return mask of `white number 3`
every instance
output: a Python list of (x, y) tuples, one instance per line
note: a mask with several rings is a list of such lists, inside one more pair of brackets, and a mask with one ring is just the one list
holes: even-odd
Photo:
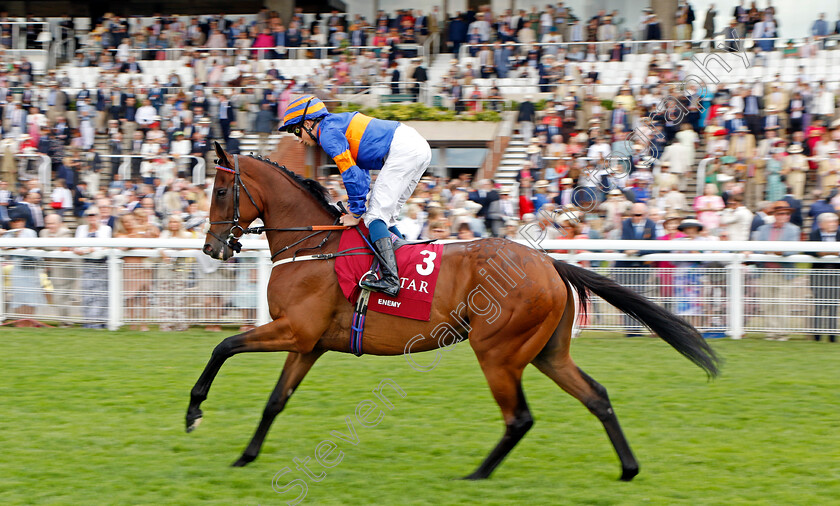
[(435, 252), (427, 250), (421, 251), (421, 255), (429, 255), (423, 259), (423, 264), (418, 264), (416, 267), (417, 273), (423, 276), (427, 276), (433, 272), (434, 268), (434, 261), (437, 255)]

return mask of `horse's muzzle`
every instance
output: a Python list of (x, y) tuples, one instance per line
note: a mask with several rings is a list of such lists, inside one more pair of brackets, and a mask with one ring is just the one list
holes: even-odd
[(208, 244), (205, 244), (202, 250), (204, 254), (205, 254), (212, 257), (213, 255), (213, 247), (211, 244), (207, 243)]

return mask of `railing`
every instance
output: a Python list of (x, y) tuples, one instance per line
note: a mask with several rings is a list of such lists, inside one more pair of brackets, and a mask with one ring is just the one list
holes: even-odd
[(7, 49), (14, 49), (18, 50), (25, 49), (30, 49), (27, 44), (26, 31), (26, 26), (32, 25), (40, 28), (36, 36), (36, 40), (31, 41), (35, 44), (44, 43), (43, 40), (38, 39), (42, 31), (44, 32), (50, 33), (50, 25), (48, 22), (34, 21), (12, 21), (0, 23), (0, 26), (11, 26), (11, 37), (12, 45)]
[[(134, 55), (140, 54), (142, 56), (149, 53), (161, 53), (166, 56), (165, 60), (177, 60), (189, 52), (205, 53), (220, 53), (225, 56), (230, 57), (242, 55), (247, 56), (251, 59), (275, 59), (274, 55), (282, 55), (281, 59), (307, 59), (306, 53), (312, 51), (319, 55), (315, 59), (326, 58), (347, 53), (358, 54), (364, 51), (372, 51), (378, 54), (384, 49), (390, 50), (390, 46), (317, 46), (295, 47), (284, 46), (239, 48), (235, 47), (214, 47), (186, 46), (177, 48), (128, 48), (128, 53)], [(405, 53), (410, 53), (412, 57), (416, 56), (423, 57), (425, 53), (424, 45), (414, 44), (395, 44), (396, 49)], [(79, 53), (97, 52), (101, 50), (89, 46), (79, 48), (74, 52)], [(119, 48), (110, 48), (106, 49), (113, 54), (119, 52)], [(143, 58), (136, 58), (141, 62)]]
[(107, 159), (122, 159), (117, 170), (122, 179), (126, 181), (131, 179), (132, 175), (132, 160), (150, 160), (160, 158), (165, 158), (174, 162), (176, 166), (174, 171), (177, 176), (180, 160), (192, 160), (196, 161), (196, 165), (192, 168), (192, 182), (196, 185), (204, 184), (206, 173), (206, 161), (203, 157), (199, 157), (191, 155), (181, 155), (178, 157), (168, 154), (151, 155), (131, 154), (125, 155), (100, 155), (100, 158)]
[[(114, 329), (127, 324), (156, 324), (176, 328), (188, 325), (242, 325), (269, 322), (266, 292), (272, 262), (266, 241), (244, 240), (244, 249), (235, 262), (220, 263), (201, 254), (202, 240), (128, 239), (17, 239), (3, 239), (0, 249), (0, 263), (12, 266), (2, 270), (4, 279), (0, 283), (0, 319), (36, 318), (47, 321), (99, 325)], [(681, 315), (709, 336), (743, 337), (745, 333), (840, 334), (836, 301), (840, 296), (840, 269), (814, 269), (811, 264), (837, 264), (840, 243), (816, 242), (632, 241), (587, 240), (548, 240), (538, 243), (554, 257), (582, 265), (613, 278)], [(578, 317), (584, 329), (640, 332), (641, 327), (595, 297), (586, 317)], [(78, 255), (58, 248), (98, 247), (94, 254)], [(620, 260), (643, 261), (644, 267), (616, 267), (612, 262)], [(630, 250), (654, 251), (649, 255), (633, 256), (605, 251)], [(821, 258), (800, 253), (804, 251), (831, 253)], [(755, 251), (788, 252), (792, 255), (759, 254)], [(700, 253), (678, 253), (685, 250), (704, 251)], [(669, 267), (657, 262), (672, 262)]]
[[(599, 55), (603, 55), (611, 48), (617, 44), (630, 48), (632, 53), (636, 54), (649, 52), (649, 47), (660, 47), (665, 53), (672, 53), (688, 44), (693, 48), (701, 49), (716, 48), (715, 42), (732, 41), (733, 39), (725, 35), (721, 34), (712, 39), (696, 39), (686, 40), (682, 39), (644, 40), (616, 40), (592, 42), (582, 41), (518, 43), (505, 43), (506, 46), (512, 46), (516, 48), (551, 47), (564, 48), (569, 55), (571, 49), (586, 52), (588, 46), (595, 46)], [(791, 38), (786, 37), (764, 38), (741, 37), (744, 49), (750, 49), (759, 41), (772, 41), (777, 50)], [(459, 58), (469, 57), (470, 49), (479, 49), (487, 45), (493, 46), (489, 41), (477, 44), (461, 44), (459, 50)], [(840, 40), (840, 35), (829, 35), (815, 40), (819, 43)], [(809, 37), (792, 39), (796, 47), (808, 42)], [(838, 48), (840, 45), (836, 44), (832, 47)], [(703, 30), (694, 30), (699, 33)]]

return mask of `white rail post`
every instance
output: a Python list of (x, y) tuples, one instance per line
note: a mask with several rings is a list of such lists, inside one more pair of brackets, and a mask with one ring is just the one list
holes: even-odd
[(197, 160), (197, 165), (193, 168), (192, 179), (194, 185), (199, 185), (204, 184), (204, 182), (206, 171), (206, 162), (204, 157), (193, 157), (195, 156), (191, 157)]
[[(0, 270), (0, 322), (4, 322), (6, 318), (5, 309), (5, 274), (1, 267)], [(4, 265), (3, 264), (3, 257), (4, 256), (0, 255), (0, 266)]]
[(258, 260), (256, 263), (257, 269), (257, 324), (262, 325), (271, 322), (268, 303), (268, 285), (271, 272), (271, 268), (272, 264), (270, 251), (260, 250)]
[(728, 333), (730, 338), (735, 339), (741, 339), (744, 334), (744, 305), (745, 301), (744, 292), (744, 267), (742, 254), (737, 254), (727, 266), (729, 294), (728, 300), (729, 304), (728, 313)]
[(118, 167), (118, 172), (122, 180), (126, 181), (131, 179), (131, 166), (132, 156), (123, 157), (122, 155), (112, 155), (115, 157), (123, 158), (123, 160)]
[(118, 330), (121, 324), (123, 299), (122, 296), (122, 270), (123, 260), (118, 254), (118, 250), (114, 249), (110, 249), (108, 253), (108, 258), (107, 262), (108, 270), (108, 330)]
[(41, 162), (38, 169), (40, 182), (43, 194), (46, 194), (50, 192), (51, 188), (52, 166), (50, 157), (44, 154), (39, 155)]

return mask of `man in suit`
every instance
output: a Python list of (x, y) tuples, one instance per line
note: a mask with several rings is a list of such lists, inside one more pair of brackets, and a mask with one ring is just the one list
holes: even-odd
[(534, 122), (536, 118), (535, 106), (533, 104), (531, 95), (526, 95), (524, 101), (519, 106), (517, 120), (520, 133), (525, 140), (531, 139), (534, 127)]
[[(810, 285), (812, 290), (815, 305), (812, 327), (822, 332), (814, 335), (814, 340), (820, 341), (822, 333), (827, 333), (829, 342), (836, 342), (838, 331), (837, 313), (838, 309), (837, 301), (840, 297), (840, 263), (832, 261), (828, 263), (813, 263), (812, 268), (817, 272), (812, 272)], [(816, 217), (817, 228), (810, 233), (809, 241), (820, 242), (840, 242), (840, 231), (838, 231), (838, 214), (831, 212), (824, 212)], [(816, 257), (832, 256), (836, 258), (836, 253), (815, 252), (810, 254)]]
[(731, 138), (727, 155), (735, 157), (738, 163), (745, 163), (749, 164), (755, 156), (755, 151), (756, 145), (754, 136), (746, 126), (740, 126), (735, 132), (732, 138)]
[(749, 19), (749, 14), (748, 10), (744, 5), (744, 0), (740, 0), (739, 5), (735, 7), (733, 14), (734, 21), (736, 24), (738, 29), (739, 37), (744, 37), (746, 30), (746, 24)]
[(126, 62), (123, 63), (119, 68), (119, 73), (129, 73), (142, 74), (142, 69), (140, 65), (136, 62), (136, 58), (130, 55)]
[(218, 114), (222, 135), (227, 144), (231, 131), (231, 125), (236, 122), (236, 113), (228, 93), (226, 93), (222, 98), (219, 105), (219, 112)]
[(618, 102), (613, 110), (611, 114), (611, 118), (610, 122), (612, 129), (619, 125), (623, 127), (623, 131), (627, 132), (630, 131), (630, 127), (629, 116), (624, 108), (622, 103)]
[(793, 195), (791, 187), (788, 185), (786, 194), (781, 200), (787, 203), (791, 209), (790, 223), (798, 227), (802, 227), (803, 223), (802, 208), (802, 202)]
[(49, 86), (50, 86), (45, 98), (47, 107), (47, 117), (49, 121), (54, 122), (58, 116), (64, 115), (66, 112), (69, 99), (66, 93), (58, 87), (58, 83), (55, 81), (50, 81)]
[[(789, 269), (793, 267), (790, 263), (764, 262), (758, 264), (763, 270), (760, 280), (761, 290), (760, 298), (766, 301), (762, 309), (765, 327), (769, 329), (782, 329), (790, 325), (789, 318), (791, 305), (787, 301), (790, 297), (790, 293), (793, 275), (788, 272), (783, 272), (779, 269)], [(753, 240), (760, 241), (800, 241), (800, 228), (790, 222), (793, 209), (787, 201), (782, 200), (773, 203), (769, 210), (769, 214), (774, 217), (774, 222), (760, 226), (753, 235)], [(779, 332), (770, 330), (767, 339), (784, 341), (788, 338)], [(789, 257), (794, 252), (779, 252), (775, 254)]]
[(648, 21), (646, 35), (647, 40), (662, 40), (662, 35), (661, 26), (656, 15), (651, 15)]
[(43, 210), (41, 207), (41, 193), (36, 190), (30, 190), (26, 195), (23, 202), (17, 205), (26, 208), (27, 219), (26, 222), (26, 227), (36, 231), (37, 234), (45, 227)]
[(717, 13), (715, 9), (715, 5), (712, 3), (706, 13), (703, 27), (706, 32), (704, 38), (707, 39), (713, 39), (715, 35), (715, 17)]
[(575, 188), (573, 187), (574, 183), (574, 178), (562, 178), (559, 183), (559, 190), (557, 194), (552, 200), (558, 209), (562, 208), (571, 207), (575, 204), (574, 199), (574, 194)]
[(502, 237), (504, 224), (511, 219), (515, 220), (517, 217), (513, 201), (510, 197), (510, 191), (507, 187), (499, 191), (500, 196), (498, 200), (491, 202), (488, 207), (487, 214), (487, 221), (490, 225), (490, 231), (493, 237)]
[[(648, 218), (648, 209), (645, 203), (635, 203), (630, 208), (630, 217), (622, 221), (622, 240), (656, 240), (656, 224)], [(616, 278), (619, 283), (638, 292), (645, 290), (648, 278), (648, 273), (645, 269), (645, 262), (641, 260), (628, 260), (626, 261), (618, 261), (614, 264), (617, 270)], [(638, 325), (633, 319), (624, 314), (623, 319), (627, 337), (637, 337), (642, 335), (639, 330), (631, 328)], [(647, 252), (636, 250), (624, 250), (625, 254), (631, 256), (643, 255)]]
[(66, 146), (70, 144), (71, 140), (70, 132), (70, 128), (64, 116), (58, 116), (56, 120), (54, 127), (54, 135), (62, 144)]
[(748, 90), (743, 98), (744, 104), (744, 118), (751, 134), (756, 137), (760, 136), (763, 130), (763, 121), (761, 116), (761, 112), (764, 104), (762, 99), (752, 93), (752, 89), (748, 87)]
[(411, 86), (411, 93), (415, 96), (415, 101), (419, 95), (421, 86), (424, 86), (428, 79), (427, 71), (426, 70), (422, 63), (422, 58), (415, 58), (416, 66), (413, 71), (410, 77), (415, 82)]
[(429, 33), (429, 19), (421, 10), (417, 10), (414, 22), (414, 31), (418, 38), (418, 43), (423, 44), (425, 40)]
[(479, 180), (478, 189), (468, 194), (468, 199), (482, 205), (481, 209), (477, 212), (476, 216), (480, 218), (484, 218), (486, 223), (486, 228), (492, 230), (492, 224), (489, 219), (488, 210), (491, 204), (495, 201), (499, 200), (499, 195), (493, 188), (492, 180), (484, 179), (480, 181)]

